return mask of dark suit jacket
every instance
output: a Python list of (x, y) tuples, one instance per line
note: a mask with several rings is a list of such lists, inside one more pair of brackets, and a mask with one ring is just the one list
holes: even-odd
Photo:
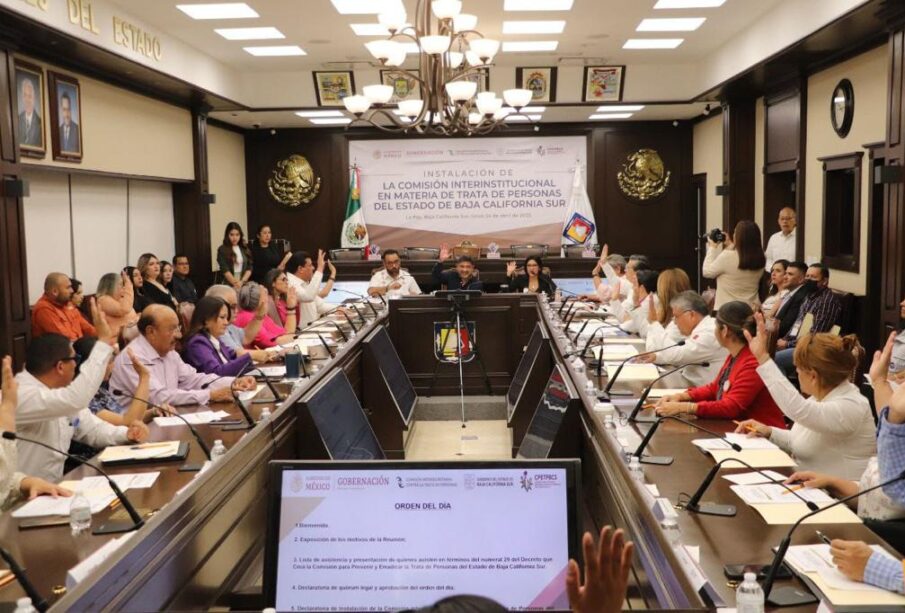
[(777, 334), (777, 338), (784, 338), (797, 320), (801, 305), (807, 296), (801, 287), (781, 306), (776, 318), (779, 323)]
[(483, 283), (478, 279), (473, 277), (463, 286), (456, 270), (443, 271), (443, 263), (437, 261), (432, 271), (432, 278), (435, 284), (443, 286), (450, 290), (476, 290), (483, 291)]
[(69, 130), (69, 139), (64, 139), (64, 127), (62, 123), (59, 127), (60, 145), (61, 151), (72, 152), (80, 152), (79, 127), (76, 122), (71, 122)]
[(30, 129), (26, 129), (26, 116), (24, 111), (19, 114), (18, 121), (18, 134), (19, 144), (37, 147), (40, 147), (42, 143), (42, 122), (41, 118), (37, 113), (33, 113)]
[[(538, 291), (546, 293), (551, 299), (556, 292), (556, 285), (550, 277), (540, 273), (538, 280)], [(509, 285), (510, 292), (522, 293), (528, 286), (528, 275), (519, 275), (514, 277), (510, 278)]]

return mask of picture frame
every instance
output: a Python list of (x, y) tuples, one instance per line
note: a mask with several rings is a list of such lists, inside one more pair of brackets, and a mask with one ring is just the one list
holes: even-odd
[(518, 67), (516, 70), (516, 87), (533, 91), (531, 103), (537, 103), (556, 102), (557, 67)]
[(313, 71), (313, 76), (318, 106), (323, 107), (344, 107), (342, 99), (355, 93), (354, 78), (352, 71)]
[(48, 84), (52, 151), (54, 160), (81, 163), (83, 155), (83, 137), (82, 109), (80, 97), (80, 85), (76, 78), (65, 74), (48, 71)]
[(16, 59), (14, 68), (15, 90), (13, 97), (14, 109), (17, 121), (17, 144), (21, 157), (44, 158), (46, 154), (46, 133), (45, 128), (46, 118), (44, 102), (45, 98), (45, 87), (44, 72), (41, 67)]
[(625, 66), (620, 64), (615, 66), (585, 66), (584, 73), (583, 102), (617, 102), (622, 100), (625, 75)]
[(380, 80), (383, 85), (391, 85), (394, 89), (394, 93), (389, 104), (397, 104), (401, 101), (413, 99), (421, 99), (421, 85), (418, 81), (405, 72), (420, 76), (420, 71), (417, 69), (409, 70), (404, 72), (398, 69), (390, 69), (380, 70)]
[(463, 80), (472, 81), (478, 84), (476, 93), (480, 93), (490, 91), (490, 76), (489, 67), (479, 67), (463, 78)]

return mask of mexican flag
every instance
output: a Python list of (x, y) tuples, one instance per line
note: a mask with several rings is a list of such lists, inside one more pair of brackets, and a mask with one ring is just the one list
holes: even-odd
[(344, 224), (341, 233), (341, 247), (346, 248), (358, 248), (365, 247), (369, 242), (368, 233), (361, 208), (360, 195), (360, 170), (354, 165), (350, 173), (350, 185)]
[(561, 242), (563, 246), (570, 245), (592, 245), (596, 243), (597, 228), (592, 207), (582, 178), (580, 165), (576, 164), (572, 185), (572, 190), (568, 207), (565, 214)]

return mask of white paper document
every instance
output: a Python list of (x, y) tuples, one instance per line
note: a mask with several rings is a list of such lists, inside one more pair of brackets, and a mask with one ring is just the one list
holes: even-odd
[(605, 345), (599, 345), (591, 348), (592, 354), (595, 360), (599, 360), (602, 348), (604, 360), (623, 360), (638, 355), (638, 351), (635, 346), (628, 344), (607, 344)]
[[(874, 592), (882, 594), (889, 593), (884, 589), (861, 582), (851, 581), (842, 574), (833, 563), (829, 545), (823, 544), (794, 546), (788, 549), (786, 556), (787, 562), (797, 571), (801, 573), (815, 573), (832, 589), (847, 591), (853, 591)], [(872, 549), (879, 554), (892, 559), (891, 555), (879, 545), (871, 545)]]
[[(206, 410), (193, 413), (181, 414), (183, 418), (191, 424), (196, 425), (206, 424), (218, 420), (229, 417), (229, 413), (221, 410), (215, 411)], [(154, 420), (155, 424), (162, 427), (173, 426), (184, 426), (185, 422), (178, 417), (171, 416), (155, 417)]]
[(782, 482), (786, 480), (787, 476), (771, 470), (765, 470), (760, 473), (756, 472), (742, 473), (727, 475), (723, 475), (723, 478), (737, 485), (750, 485), (773, 482)]
[(745, 434), (735, 433), (726, 433), (726, 440), (718, 438), (696, 439), (691, 443), (703, 450), (723, 450), (732, 449), (731, 445), (726, 441), (736, 444), (744, 450), (774, 450), (779, 448), (775, 444), (764, 438), (749, 438)]
[[(74, 492), (81, 491), (88, 501), (93, 514), (105, 509), (116, 497), (105, 478), (101, 476), (90, 476), (78, 481), (63, 481), (59, 485)], [(13, 512), (13, 517), (21, 519), (26, 518), (53, 516), (68, 516), (72, 497), (64, 497), (54, 498), (50, 496), (41, 496), (32, 500)], [(112, 475), (112, 477), (121, 490), (150, 488), (159, 476), (159, 470), (154, 472)]]
[(130, 460), (139, 460), (168, 457), (177, 454), (180, 446), (180, 441), (164, 441), (134, 445), (107, 446), (97, 458), (102, 463)]
[(832, 497), (822, 490), (814, 488), (803, 488), (792, 492), (778, 483), (763, 483), (751, 485), (735, 485), (729, 486), (743, 501), (750, 505), (755, 504), (795, 504), (802, 499), (819, 504), (829, 504), (835, 501)]
[[(652, 381), (661, 375), (655, 364), (632, 364), (630, 363), (623, 366), (618, 378), (619, 381)], [(608, 378), (611, 379), (619, 368), (619, 364), (605, 364)]]
[(259, 369), (263, 374), (269, 378), (281, 378), (285, 377), (286, 373), (286, 369), (285, 365), (275, 365), (271, 366), (263, 366)]

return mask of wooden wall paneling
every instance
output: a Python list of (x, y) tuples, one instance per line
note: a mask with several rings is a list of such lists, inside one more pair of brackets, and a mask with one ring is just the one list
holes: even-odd
[(731, 233), (739, 220), (754, 220), (755, 211), (754, 198), (755, 130), (755, 100), (751, 98), (741, 98), (723, 102), (723, 148), (724, 152), (723, 177), (723, 184), (729, 190), (723, 197), (723, 228)]
[(176, 252), (187, 254), (191, 263), (191, 277), (201, 292), (212, 283), (212, 274), (209, 265), (212, 240), (210, 229), (210, 204), (203, 201), (203, 196), (209, 193), (209, 181), (207, 143), (207, 108), (193, 108), (192, 113), (192, 121), (194, 164), (194, 179), (191, 183), (173, 183), (173, 206), (175, 241)]
[[(883, 233), (882, 260), (882, 282), (879, 289), (881, 293), (880, 300), (879, 323), (881, 327), (898, 329), (900, 325), (899, 303), (905, 292), (905, 213), (905, 192), (902, 181), (884, 184), (884, 200), (882, 220)], [(886, 143), (886, 165), (905, 166), (905, 121), (903, 121), (905, 92), (905, 27), (900, 19), (890, 30), (889, 41), (887, 126)]]

